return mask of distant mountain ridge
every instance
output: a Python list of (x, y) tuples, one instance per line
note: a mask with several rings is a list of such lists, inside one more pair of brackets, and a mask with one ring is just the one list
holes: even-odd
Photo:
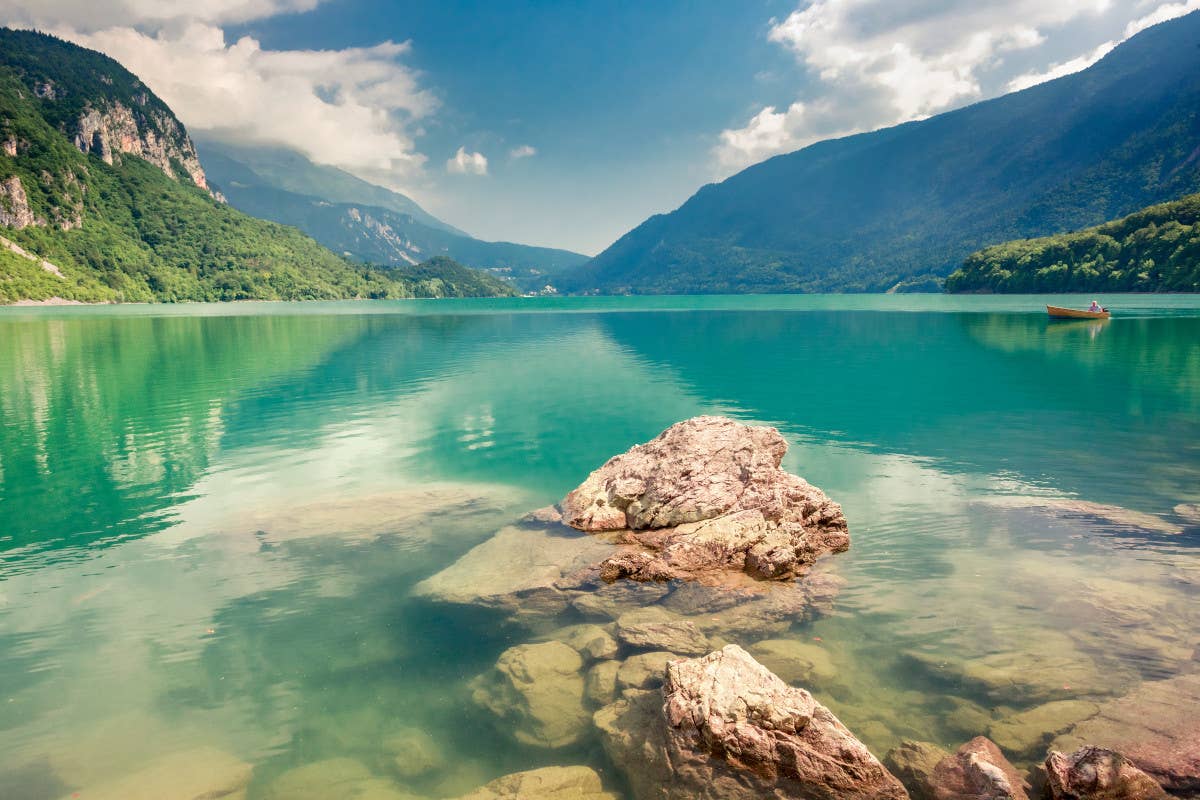
[(587, 256), (564, 250), (476, 239), (434, 217), (407, 196), (369, 183), (336, 168), (314, 164), (300, 154), (287, 149), (233, 145), (213, 139), (201, 139), (200, 153), (213, 181), (232, 205), (251, 214), (300, 228), (332, 250), (358, 261), (390, 266), (412, 265), (437, 256), (446, 256), (475, 268), (497, 271), (530, 288), (539, 288), (558, 274), (585, 263)]
[(441, 262), (424, 265), (419, 274), (350, 264), (296, 229), (251, 217), (218, 201), (208, 192), (206, 176), (182, 122), (139, 79), (111, 58), (45, 34), (0, 28), (0, 302), (59, 298), (80, 301), (181, 301), (196, 300), (380, 298), (512, 293), (511, 287), (493, 277)]
[(691, 293), (738, 292), (881, 291), (913, 284), (928, 284), (959, 266), (967, 255), (987, 245), (1094, 225), (1200, 189), (1200, 11), (1142, 31), (1085, 71), (921, 121), (814, 145), (752, 166), (719, 184), (705, 186), (676, 211), (648, 219), (580, 269), (559, 280), (560, 288), (577, 292)]

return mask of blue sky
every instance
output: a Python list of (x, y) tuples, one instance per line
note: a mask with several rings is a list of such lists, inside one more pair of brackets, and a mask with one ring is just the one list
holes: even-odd
[(765, 158), (818, 140), (928, 116), (1084, 67), (1131, 34), (1151, 23), (1200, 8), (1200, 0), (761, 0), (513, 2), (384, 2), (380, 0), (0, 0), (0, 22), (21, 26), (34, 25), (111, 54), (141, 76), (196, 131), (239, 141), (286, 146), (409, 194), (438, 216), (478, 236), (596, 252), (651, 214), (672, 210), (704, 184)]

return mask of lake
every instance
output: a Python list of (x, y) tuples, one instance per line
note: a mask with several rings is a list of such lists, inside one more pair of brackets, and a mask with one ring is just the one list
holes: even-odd
[[(248, 797), (280, 797), (288, 772), (317, 762), (365, 788), (341, 796), (454, 798), (501, 774), (552, 764), (591, 764), (615, 793), (628, 791), (593, 734), (555, 751), (523, 743), (473, 698), (471, 681), (532, 633), (487, 611), (434, 603), (411, 589), (528, 511), (556, 501), (608, 458), (686, 418), (705, 412), (778, 427), (792, 446), (783, 464), (843, 504), (852, 548), (821, 563), (845, 585), (824, 615), (791, 623), (769, 636), (802, 644), (817, 664), (805, 685), (880, 757), (905, 737), (954, 746), (1047, 701), (1099, 702), (1148, 681), (1194, 669), (1200, 629), (1200, 491), (1200, 296), (1104, 296), (1112, 321), (1048, 322), (1044, 304), (1084, 306), (1089, 298), (907, 296), (595, 298), (0, 309), (0, 782), (7, 800), (118, 796), (123, 781), (186, 783), (188, 774), (252, 769)], [(732, 629), (724, 637), (753, 649), (756, 634)]]

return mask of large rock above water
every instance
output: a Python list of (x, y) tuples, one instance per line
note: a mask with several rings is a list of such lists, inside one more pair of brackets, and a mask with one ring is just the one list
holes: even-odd
[(966, 743), (953, 754), (938, 763), (929, 779), (928, 797), (932, 800), (1029, 800), (1029, 785), (1005, 758), (996, 745), (985, 737), (980, 736)]
[(1099, 747), (1085, 747), (1070, 755), (1052, 751), (1045, 763), (1047, 778), (1047, 796), (1053, 800), (1168, 800), (1168, 795), (1155, 781), (1120, 754)]
[(903, 787), (850, 732), (805, 690), (790, 687), (734, 644), (703, 657), (668, 662), (664, 687), (660, 691), (627, 692), (622, 699), (596, 713), (595, 720), (611, 758), (624, 770), (637, 797), (670, 800), (736, 800), (765, 797), (816, 800), (884, 798), (898, 800), (907, 796)]
[(502, 776), (458, 800), (617, 800), (617, 796), (603, 790), (600, 777), (593, 769), (582, 766), (553, 766)]
[(847, 524), (840, 506), (807, 482), (780, 469), (788, 445), (775, 428), (745, 425), (724, 417), (702, 416), (677, 423), (652, 440), (609, 460), (562, 500), (563, 523), (584, 531), (626, 531), (625, 540), (631, 547), (606, 559), (601, 572), (608, 581), (626, 577), (637, 580), (718, 579), (721, 572), (743, 571), (756, 578), (782, 580), (793, 578), (824, 553), (844, 551), (850, 545)]

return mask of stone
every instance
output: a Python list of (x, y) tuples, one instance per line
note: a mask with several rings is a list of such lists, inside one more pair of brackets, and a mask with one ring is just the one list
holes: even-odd
[(964, 744), (954, 753), (937, 764), (929, 780), (928, 796), (933, 800), (1029, 800), (1029, 785), (1006, 759), (994, 743), (981, 735)]
[(1102, 704), (1097, 714), (1075, 726), (1052, 743), (1053, 750), (1070, 752), (1087, 745), (1102, 747), (1119, 753), (1149, 775), (1169, 792), (1177, 794), (1200, 793), (1200, 699), (1200, 674), (1190, 673), (1159, 681), (1146, 682), (1123, 697)]
[(560, 502), (563, 522), (582, 531), (620, 531), (627, 546), (601, 563), (601, 577), (612, 582), (624, 577), (642, 581), (696, 580), (721, 582), (724, 572), (743, 572), (759, 580), (788, 580), (804, 572), (820, 555), (849, 548), (848, 526), (840, 506), (815, 487), (780, 468), (788, 444), (775, 428), (745, 425), (728, 418), (703, 416), (676, 423), (653, 440), (610, 459)]
[[(420, 800), (415, 796), (401, 790), (391, 781), (375, 775), (362, 763), (350, 758), (333, 758), (307, 764), (285, 772), (270, 783), (263, 795), (263, 800), (328, 800), (335, 797), (341, 800)], [(203, 796), (219, 798), (219, 795)]]
[(567, 627), (553, 633), (549, 638), (565, 643), (575, 649), (585, 660), (590, 662), (615, 658), (619, 650), (618, 642), (604, 627), (592, 624), (581, 624)]
[(897, 777), (909, 792), (912, 800), (932, 800), (932, 778), (937, 765), (952, 755), (933, 743), (910, 740), (905, 740), (899, 745), (888, 752), (883, 763), (892, 774)]
[(618, 800), (618, 796), (603, 789), (600, 777), (592, 768), (581, 766), (552, 766), (503, 776), (466, 795), (457, 800)]
[(1061, 498), (1038, 496), (996, 496), (975, 500), (974, 504), (1010, 510), (1028, 510), (1060, 518), (1080, 518), (1116, 528), (1121, 528), (1139, 532), (1174, 535), (1182, 532), (1182, 527), (1159, 516), (1122, 507), (1069, 498)]
[(953, 740), (967, 739), (972, 738), (981, 731), (987, 731), (994, 721), (993, 714), (978, 704), (964, 698), (947, 695), (942, 698), (943, 703), (947, 707), (942, 718), (942, 726)]
[(995, 703), (1035, 704), (1056, 700), (1072, 699), (1082, 695), (1102, 695), (1114, 693), (1128, 677), (1124, 674), (1101, 669), (1091, 657), (1078, 650), (1065, 636), (1060, 647), (1003, 651), (971, 659), (927, 653), (922, 651), (908, 651), (903, 655), (911, 665), (936, 680), (984, 694)]
[(1181, 503), (1174, 506), (1173, 510), (1176, 515), (1190, 524), (1196, 525), (1200, 525), (1200, 503)]
[(586, 536), (564, 527), (552, 529), (509, 526), (474, 548), (449, 567), (419, 583), (414, 589), (415, 595), (440, 603), (495, 608), (518, 620), (554, 617), (569, 608), (574, 595), (564, 585), (575, 573), (588, 570), (614, 550), (613, 546), (597, 537)]
[(1003, 750), (1014, 757), (1038, 757), (1045, 752), (1044, 748), (1055, 736), (1068, 730), (1076, 723), (1095, 715), (1100, 707), (1094, 702), (1075, 700), (1062, 700), (1040, 705), (1005, 718), (992, 724), (988, 729), (988, 736)]
[(1170, 797), (1153, 779), (1120, 754), (1107, 749), (1096, 747), (1086, 747), (1069, 754), (1052, 751), (1046, 759), (1047, 794), (1051, 800), (1166, 800)]
[(805, 690), (790, 687), (736, 645), (731, 645), (701, 658), (670, 661), (662, 691), (629, 691), (618, 701), (598, 711), (594, 718), (610, 758), (624, 771), (637, 798), (747, 800), (760, 797), (866, 800), (907, 798), (904, 788), (834, 716)]
[(589, 716), (583, 705), (584, 680), (582, 674), (583, 660), (575, 649), (560, 641), (518, 645), (507, 650), (500, 656), (493, 670), (471, 681), (473, 700), (503, 720), (506, 731), (525, 744), (549, 748), (558, 748), (577, 743), (587, 731)]
[(666, 664), (670, 661), (679, 657), (675, 654), (662, 650), (634, 655), (622, 662), (616, 674), (617, 689), (647, 689), (656, 687), (661, 685), (665, 677)]
[(668, 594), (670, 587), (665, 584), (653, 583), (636, 583), (624, 581), (618, 583), (606, 584), (579, 590), (569, 595), (571, 607), (586, 619), (614, 621), (623, 613), (629, 610), (646, 607), (655, 603)]
[(585, 698), (594, 707), (600, 707), (613, 702), (617, 694), (617, 676), (622, 663), (613, 661), (604, 661), (596, 664), (589, 670), (585, 678)]
[(623, 645), (636, 650), (660, 650), (685, 655), (699, 655), (709, 651), (709, 641), (694, 623), (680, 618), (659, 607), (650, 607), (628, 611), (616, 620), (616, 635)]
[(251, 765), (221, 750), (206, 746), (174, 753), (154, 760), (143, 768), (114, 780), (82, 786), (66, 796), (94, 800), (206, 800), (210, 798), (228, 800), (242, 800), (252, 772)]
[(381, 748), (391, 759), (391, 769), (402, 778), (408, 779), (420, 777), (444, 768), (447, 764), (446, 756), (438, 744), (428, 733), (416, 728), (405, 728), (387, 735), (381, 743)]
[(0, 181), (0, 226), (19, 229), (39, 224), (33, 213), (25, 190), (20, 178), (14, 174)]
[(755, 659), (787, 683), (797, 685), (827, 684), (837, 676), (837, 670), (827, 650), (819, 645), (792, 639), (770, 639), (757, 642), (749, 646), (749, 650)]

